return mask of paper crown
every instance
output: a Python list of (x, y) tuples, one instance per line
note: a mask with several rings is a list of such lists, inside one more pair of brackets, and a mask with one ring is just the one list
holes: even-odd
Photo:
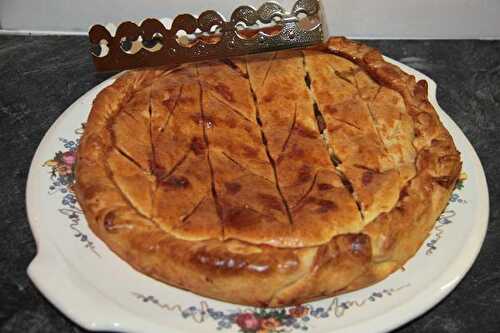
[(92, 45), (91, 51), (96, 69), (100, 71), (106, 71), (148, 66), (175, 65), (188, 62), (192, 62), (286, 49), (307, 47), (323, 42), (326, 35), (325, 28), (322, 23), (322, 10), (318, 0), (297, 0), (289, 13), (282, 6), (274, 2), (266, 2), (258, 9), (248, 6), (241, 6), (234, 10), (229, 21), (225, 21), (222, 15), (213, 10), (205, 11), (197, 18), (189, 14), (183, 14), (176, 17), (168, 29), (157, 19), (146, 19), (139, 25), (132, 22), (124, 22), (119, 25), (114, 36), (102, 25), (94, 25), (89, 32), (90, 41)]

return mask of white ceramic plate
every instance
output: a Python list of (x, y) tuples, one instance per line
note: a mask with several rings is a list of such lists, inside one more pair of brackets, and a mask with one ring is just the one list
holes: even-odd
[(164, 332), (179, 333), (204, 332), (287, 332), (309, 331), (318, 332), (381, 332), (393, 329), (413, 319), (432, 307), (447, 295), (469, 270), (481, 247), (487, 227), (489, 208), (488, 190), (483, 169), (473, 148), (459, 128), (440, 108), (436, 100), (436, 84), (421, 73), (389, 59), (409, 73), (428, 81), (430, 100), (453, 137), (462, 154), (464, 171), (468, 177), (455, 191), (447, 208), (417, 255), (409, 261), (405, 267), (380, 283), (359, 291), (293, 308), (281, 310), (260, 310), (242, 307), (204, 298), (163, 284), (135, 271), (108, 249), (89, 229), (72, 193), (67, 189), (72, 177), (73, 153), (96, 94), (115, 80), (110, 79), (86, 93), (64, 112), (45, 135), (33, 159), (27, 183), (27, 211), (32, 230), (37, 244), (38, 252), (28, 269), (29, 276), (44, 295), (67, 316), (84, 328), (92, 330), (131, 332)]

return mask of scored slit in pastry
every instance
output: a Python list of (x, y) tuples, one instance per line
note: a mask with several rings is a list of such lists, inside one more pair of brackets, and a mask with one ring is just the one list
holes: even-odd
[(427, 98), (427, 85), (386, 62), (378, 51), (343, 38), (332, 38), (322, 48), (279, 52), (166, 68), (136, 70), (127, 72), (99, 94), (95, 101), (79, 147), (75, 191), (91, 228), (112, 250), (137, 270), (171, 285), (210, 297), (239, 304), (276, 307), (302, 303), (365, 287), (383, 279), (399, 268), (415, 254), (448, 201), (461, 169), (460, 154)]

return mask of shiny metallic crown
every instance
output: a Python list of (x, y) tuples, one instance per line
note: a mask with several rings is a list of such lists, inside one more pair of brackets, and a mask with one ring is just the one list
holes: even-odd
[(213, 10), (205, 11), (197, 18), (189, 14), (178, 15), (173, 21), (171, 27), (167, 28), (157, 19), (147, 19), (139, 25), (132, 22), (124, 22), (119, 25), (114, 36), (102, 25), (96, 25), (91, 28), (89, 35), (92, 46), (91, 51), (96, 69), (100, 71), (119, 70), (138, 67), (168, 65), (175, 65), (185, 63), (293, 48), (303, 48), (323, 42), (326, 35), (322, 19), (322, 12), (319, 0), (297, 0), (289, 13), (282, 6), (274, 2), (266, 2), (258, 9), (248, 6), (241, 6), (234, 10), (229, 21), (225, 21), (222, 15)]

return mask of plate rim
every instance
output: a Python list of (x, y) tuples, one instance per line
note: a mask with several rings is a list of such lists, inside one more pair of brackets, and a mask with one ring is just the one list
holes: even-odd
[[(71, 264), (56, 248), (42, 227), (36, 212), (38, 207), (35, 174), (41, 160), (41, 151), (47, 140), (53, 137), (58, 128), (85, 97), (99, 92), (107, 86), (111, 85), (122, 72), (105, 80), (82, 95), (63, 112), (50, 127), (41, 140), (31, 162), (25, 190), (26, 210), (29, 223), (36, 244), (37, 252), (27, 269), (28, 276), (48, 301), (79, 326), (89, 330), (132, 332), (157, 331), (160, 325), (145, 320), (133, 313), (112, 302), (102, 295), (81, 276), (76, 276), (70, 269)], [(383, 56), (387, 61), (396, 65), (409, 74), (416, 75), (427, 81), (429, 99), (438, 112), (439, 116), (458, 129), (458, 135), (462, 135), (466, 146), (463, 150), (468, 151), (468, 159), (470, 159), (477, 174), (480, 208), (476, 214), (480, 225), (474, 228), (473, 237), (469, 237), (465, 246), (469, 251), (460, 253), (461, 261), (456, 260), (439, 275), (430, 286), (436, 286), (438, 290), (427, 287), (420, 293), (401, 304), (390, 309), (386, 313), (374, 316), (355, 324), (335, 329), (335, 332), (352, 333), (368, 329), (374, 332), (387, 332), (407, 323), (433, 308), (453, 290), (469, 271), (479, 254), (485, 239), (489, 221), (490, 207), (488, 186), (484, 169), (475, 149), (461, 129), (441, 107), (436, 98), (437, 84), (428, 76), (410, 67), (391, 58)], [(70, 298), (61, 297), (59, 288), (67, 288), (68, 293), (73, 292)], [(384, 322), (383, 326), (373, 327), (373, 322)], [(186, 333), (176, 329), (168, 328), (172, 333)], [(95, 307), (96, 296), (99, 301), (99, 307)], [(63, 273), (57, 275), (56, 281), (54, 272)], [(455, 276), (450, 281), (449, 275)]]

